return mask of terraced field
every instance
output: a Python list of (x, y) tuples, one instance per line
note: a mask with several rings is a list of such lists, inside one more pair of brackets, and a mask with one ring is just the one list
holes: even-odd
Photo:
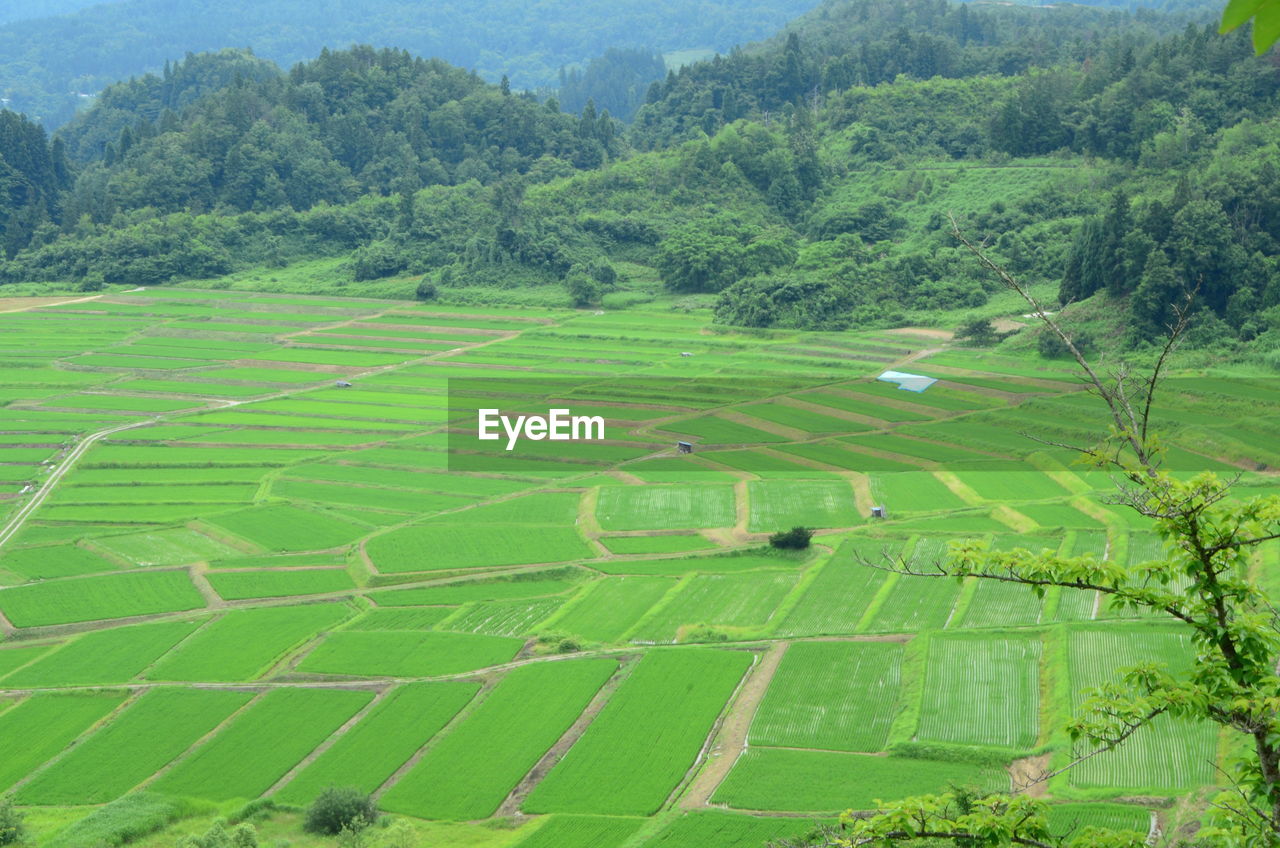
[[(1164, 554), (1150, 527), (1099, 501), (1108, 483), (1018, 435), (1033, 426), (1068, 429), (1093, 414), (1059, 367), (953, 347), (911, 366), (946, 379), (920, 395), (874, 379), (921, 344), (890, 333), (740, 335), (704, 332), (706, 314), (507, 309), (177, 289), (118, 294), (0, 317), (0, 330), (29, 333), (36, 365), (0, 375), (0, 790), (69, 833), (95, 808), (139, 789), (231, 806), (262, 797), (303, 805), (337, 781), (374, 793), (384, 811), (434, 823), (459, 848), (737, 848), (802, 833), (833, 812), (962, 783), (1007, 790), (1010, 762), (1036, 751), (1058, 763), (1068, 751), (1051, 725), (1128, 665), (1155, 658), (1179, 673), (1190, 663), (1190, 639), (1174, 623), (1113, 610), (1090, 591), (1051, 590), (1042, 597), (1013, 584), (892, 573), (903, 560), (925, 575), (946, 559), (949, 539), (980, 538), (1001, 552), (1019, 547), (1140, 563)], [(1175, 798), (1216, 781), (1214, 729), (1163, 717), (1127, 744), (1050, 782), (1054, 827), (1080, 821), (1145, 829), (1151, 811), (1121, 798)], [(524, 411), (567, 405), (607, 418), (607, 442), (576, 453), (529, 441), (512, 457), (471, 455), (458, 409), (487, 396)], [(800, 525), (818, 530), (809, 552), (771, 551), (766, 535)], [(1173, 430), (1177, 461), (1194, 464), (1204, 430)], [(1245, 417), (1221, 445), (1265, 441), (1266, 423)], [(862, 352), (826, 368), (820, 356), (848, 344)], [(693, 441), (692, 456), (677, 455), (676, 439)], [(1213, 387), (1191, 382), (1184, 402)]]

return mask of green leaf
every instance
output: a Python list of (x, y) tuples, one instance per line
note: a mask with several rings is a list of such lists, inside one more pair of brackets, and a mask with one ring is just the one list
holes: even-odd
[(1257, 13), (1258, 9), (1266, 4), (1269, 0), (1230, 0), (1223, 14), (1220, 29), (1223, 33), (1236, 29)]
[(1260, 56), (1280, 38), (1280, 3), (1275, 0), (1267, 0), (1258, 10), (1253, 22), (1253, 39), (1255, 50)]

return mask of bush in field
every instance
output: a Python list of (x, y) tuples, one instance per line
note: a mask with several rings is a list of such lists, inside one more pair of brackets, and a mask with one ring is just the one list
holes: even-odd
[(585, 307), (599, 303), (603, 293), (603, 287), (596, 279), (580, 269), (575, 269), (570, 271), (566, 278), (565, 285), (576, 307)]
[(389, 277), (404, 271), (407, 265), (407, 260), (399, 246), (387, 240), (382, 240), (361, 247), (352, 253), (351, 270), (354, 280), (358, 282)]
[[(1037, 339), (1037, 348), (1041, 357), (1051, 359), (1066, 358), (1071, 355), (1065, 343), (1054, 333), (1047, 331), (1041, 331)], [(1072, 336), (1072, 341), (1081, 352), (1087, 354), (1092, 352), (1094, 348), (1094, 343), (1092, 335), (1085, 331), (1076, 331)]]
[(999, 336), (990, 319), (986, 318), (974, 318), (962, 324), (955, 334), (956, 338), (964, 341), (969, 344), (977, 346), (990, 346), (999, 340)]
[(434, 301), (438, 296), (438, 288), (424, 277), (417, 286), (415, 292), (415, 299), (422, 301)]
[(377, 809), (371, 796), (353, 787), (329, 787), (320, 794), (308, 809), (304, 826), (308, 832), (333, 835), (349, 830), (359, 830), (374, 823), (377, 817)]
[(613, 266), (608, 262), (602, 259), (592, 262), (589, 267), (589, 272), (593, 279), (601, 285), (607, 288), (612, 287), (616, 284), (618, 275)]
[(25, 839), (26, 833), (23, 813), (14, 806), (13, 799), (9, 796), (4, 796), (0, 801), (0, 847), (19, 843)]
[(787, 531), (780, 531), (771, 535), (769, 541), (771, 546), (778, 549), (796, 550), (808, 548), (813, 534), (813, 530), (798, 525)]
[(243, 823), (228, 830), (224, 819), (217, 819), (205, 833), (199, 836), (191, 835), (183, 838), (179, 843), (179, 848), (258, 848), (258, 841), (256, 829), (253, 824)]
[(575, 638), (557, 633), (539, 635), (538, 641), (540, 646), (544, 646), (545, 651), (561, 654), (576, 653), (582, 649), (580, 642)]

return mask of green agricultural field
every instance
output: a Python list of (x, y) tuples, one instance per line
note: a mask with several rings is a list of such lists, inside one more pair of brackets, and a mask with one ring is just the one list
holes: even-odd
[(655, 836), (643, 843), (643, 848), (733, 848), (762, 845), (781, 839), (800, 838), (814, 829), (817, 822), (805, 818), (755, 817), (739, 814), (710, 810), (685, 813), (673, 821)]
[(635, 625), (648, 610), (676, 585), (676, 581), (670, 577), (652, 576), (627, 577), (623, 576), (597, 581), (580, 596), (564, 608), (551, 624), (551, 629), (571, 634), (589, 641), (608, 642), (617, 641)]
[(716, 719), (754, 658), (749, 652), (682, 650), (649, 652), (561, 762), (539, 783), (523, 805), (528, 812), (560, 812), (647, 816), (657, 810), (692, 765)]
[(283, 429), (215, 429), (203, 434), (194, 434), (182, 440), (193, 445), (210, 446), (256, 445), (261, 446), (282, 446), (315, 448), (322, 447), (334, 448), (373, 443), (380, 440), (381, 434), (365, 432), (344, 432), (332, 430)]
[(143, 468), (180, 467), (184, 468), (281, 466), (316, 458), (315, 452), (274, 448), (201, 447), (197, 450), (186, 446), (141, 446), (109, 444), (101, 447), (95, 445), (84, 461), (84, 468)]
[(923, 411), (912, 410), (909, 405), (897, 406), (872, 401), (864, 394), (846, 393), (842, 388), (797, 394), (792, 397), (805, 402), (840, 410), (888, 422), (904, 422), (929, 420), (935, 416)]
[(731, 526), (735, 521), (734, 492), (732, 486), (713, 484), (685, 486), (607, 486), (600, 489), (596, 516), (602, 528), (615, 531), (634, 530), (695, 529)]
[(715, 416), (705, 416), (662, 425), (662, 429), (668, 432), (694, 438), (702, 445), (732, 445), (765, 443), (786, 441), (785, 437), (723, 418)]
[[(1069, 362), (1044, 359), (1020, 336), (988, 351), (945, 340), (951, 316), (902, 307), (919, 329), (740, 332), (711, 322), (708, 297), (662, 294), (653, 268), (621, 261), (602, 311), (487, 304), (500, 297), (544, 303), (565, 297), (560, 288), (443, 287), (472, 305), (256, 293), (251, 269), (214, 292), (174, 285), (0, 316), (0, 463), (0, 495), (17, 495), (91, 432), (134, 422), (80, 454), (0, 552), (0, 794), (11, 788), (40, 848), (167, 847), (264, 795), (282, 806), (253, 820), (263, 845), (313, 845), (297, 833), (298, 812), (330, 784), (373, 792), (388, 816), (408, 817), (418, 843), (433, 848), (750, 848), (803, 835), (834, 812), (960, 785), (1007, 791), (1010, 761), (1035, 754), (1056, 769), (1070, 755), (1061, 720), (1127, 665), (1152, 660), (1183, 674), (1195, 655), (1188, 634), (1167, 620), (1114, 611), (1092, 592), (902, 575), (880, 568), (904, 554), (912, 569), (934, 570), (955, 538), (983, 539), (995, 551), (1047, 549), (1134, 565), (1164, 555), (1150, 522), (1101, 501), (1111, 482), (1021, 433), (1078, 442), (1104, 423), (1084, 393), (1068, 392)], [(1146, 832), (1156, 808), (1162, 828), (1177, 833), (1215, 790), (1226, 749), (1214, 728), (1162, 716), (1123, 745), (1048, 781), (1051, 831), (1098, 824)], [(1270, 462), (1280, 430), (1261, 411), (1274, 394), (1258, 376), (1224, 387), (1216, 364), (1167, 396), (1173, 467), (1233, 469), (1200, 453)], [(459, 401), (528, 411), (560, 406), (607, 418), (609, 441), (571, 454), (549, 442), (525, 443), (515, 461), (471, 465), (449, 449)], [(928, 202), (913, 200), (918, 174), (858, 172), (851, 208), (884, 196), (922, 226), (941, 195), (980, 215), (980, 186), (1038, 187), (1061, 162), (991, 168), (935, 163)], [(121, 838), (111, 821), (175, 796), (194, 814), (155, 834)], [(917, 395), (874, 378), (927, 347), (942, 382)], [(279, 288), (329, 286), (343, 258), (279, 270)], [(773, 551), (762, 536), (797, 524), (822, 530), (808, 551)], [(417, 275), (351, 284), (351, 293), (411, 295)], [(966, 317), (1016, 317), (1017, 306), (998, 293)], [(1242, 493), (1276, 492), (1263, 476), (1245, 471)], [(862, 514), (869, 502), (888, 507), (886, 521)], [(1269, 550), (1255, 567), (1266, 576), (1278, 560)], [(676, 439), (695, 442), (692, 456), (677, 455)], [(371, 848), (399, 836), (373, 829)]]
[(322, 643), (309, 653), (298, 667), (299, 671), (353, 676), (428, 677), (452, 674), (504, 663), (512, 659), (522, 646), (522, 640), (467, 633), (425, 633), (340, 631), (329, 634)]
[(370, 593), (370, 598), (379, 605), (392, 608), (440, 604), (459, 604), (474, 601), (527, 598), (561, 594), (580, 587), (580, 580), (556, 571), (519, 575), (509, 579), (471, 580), (405, 589), (392, 589)]
[(782, 403), (769, 402), (736, 407), (737, 411), (755, 418), (792, 428), (808, 435), (829, 435), (860, 432), (871, 429), (870, 425), (853, 420), (837, 417), (799, 406), (792, 406)]
[(336, 593), (355, 588), (355, 584), (345, 570), (329, 568), (325, 569), (302, 569), (212, 572), (207, 574), (207, 578), (219, 596), (226, 600), (285, 597), (302, 595)]
[(173, 647), (194, 633), (204, 621), (160, 622), (89, 632), (79, 636), (4, 678), (4, 686), (39, 688), (63, 686), (125, 683), (137, 677)]
[(21, 789), (20, 803), (42, 805), (103, 803), (121, 796), (166, 765), (252, 699), (252, 693), (226, 690), (155, 689), (143, 695), (118, 717)]
[(438, 521), (401, 528), (373, 538), (365, 547), (377, 570), (390, 573), (474, 568), (498, 566), (564, 562), (592, 557), (593, 553), (573, 527), (518, 525), (461, 525)]
[[(837, 441), (860, 449), (888, 452), (897, 455), (927, 462), (944, 463), (990, 460), (992, 457), (940, 440), (927, 441), (922, 438), (909, 438), (898, 432), (837, 439)], [(948, 422), (947, 428), (955, 426)]]
[(872, 454), (858, 451), (853, 443), (830, 440), (821, 442), (809, 442), (787, 445), (778, 445), (772, 449), (838, 469), (863, 473), (888, 471), (895, 472), (917, 470), (920, 466)]
[(516, 843), (515, 848), (620, 848), (644, 823), (644, 819), (595, 816), (567, 815), (555, 815), (547, 818), (531, 836)]
[(960, 587), (953, 578), (934, 578), (926, 576), (900, 576), (888, 590), (888, 594), (884, 596), (880, 607), (865, 626), (869, 632), (908, 633), (946, 627), (950, 621), (954, 607), (960, 593)]
[(1088, 827), (1102, 827), (1123, 831), (1132, 831), (1144, 836), (1150, 833), (1152, 814), (1149, 810), (1130, 804), (1100, 803), (1056, 803), (1049, 808), (1049, 831), (1056, 835), (1070, 833), (1075, 834)]
[(438, 494), (395, 489), (289, 480), (281, 480), (273, 484), (271, 491), (273, 495), (294, 500), (309, 501), (320, 504), (340, 504), (419, 515), (426, 515), (471, 504), (471, 499)]
[(380, 786), (421, 747), (441, 730), (475, 695), (479, 688), (478, 684), (468, 682), (410, 683), (396, 688), (379, 701), (364, 719), (292, 779), (277, 796), (281, 801), (302, 805), (310, 803), (319, 792), (332, 785), (354, 786), (371, 793)]
[(461, 496), (486, 497), (508, 494), (529, 487), (529, 483), (498, 478), (465, 476), (459, 473), (434, 473), (412, 470), (331, 463), (316, 463), (294, 466), (287, 471), (286, 478), (339, 483), (352, 483), (362, 486), (372, 486), (452, 494)]
[(626, 464), (623, 468), (627, 473), (647, 483), (733, 482), (733, 476), (725, 472), (713, 469), (689, 457), (660, 457)]
[(381, 798), (381, 807), (389, 811), (435, 819), (468, 820), (489, 816), (552, 744), (565, 732), (617, 668), (615, 661), (607, 659), (588, 659), (527, 665), (510, 672), (451, 733), (438, 744)]
[(203, 608), (206, 602), (184, 571), (160, 571), (147, 573), (123, 573), (56, 580), (0, 589), (0, 610), (17, 628), (111, 619)]
[[(1025, 750), (1034, 746), (1039, 733), (1039, 666), (1041, 643), (1038, 637), (995, 636), (982, 638), (934, 634), (929, 641), (923, 700), (917, 737), (924, 740)], [(965, 721), (957, 721), (956, 716), (965, 716)]]
[(191, 408), (199, 406), (199, 402), (167, 399), (161, 398), (98, 394), (77, 394), (57, 397), (44, 402), (43, 406), (72, 409), (83, 409), (150, 412), (159, 413)]
[(84, 548), (73, 545), (52, 545), (12, 550), (0, 557), (0, 570), (7, 571), (28, 579), (42, 579), (77, 576), (118, 570), (115, 563)]
[(997, 471), (961, 471), (955, 472), (961, 481), (967, 485), (985, 499), (1002, 502), (1059, 498), (1069, 493), (1049, 477), (1029, 467), (1019, 472)]
[[(704, 461), (709, 461), (764, 478), (779, 477), (786, 479), (816, 479), (831, 478), (832, 472), (813, 468), (800, 462), (792, 460), (783, 454), (775, 453), (765, 449), (758, 448), (745, 450), (717, 450), (699, 454)], [(788, 445), (779, 445), (777, 449), (792, 447)]]
[(888, 578), (888, 572), (866, 565), (863, 561), (884, 564), (899, 553), (903, 543), (886, 540), (856, 539), (845, 543), (828, 562), (820, 566), (816, 577), (778, 626), (775, 633), (780, 636), (848, 634), (854, 633), (880, 588)]
[(608, 574), (633, 574), (678, 576), (694, 572), (724, 574), (761, 570), (780, 570), (795, 571), (806, 557), (758, 548), (716, 554), (661, 558), (642, 560), (600, 560), (589, 563), (592, 569)]
[(124, 703), (128, 695), (122, 692), (74, 692), (76, 693), (32, 695), (0, 713), (0, 791), (6, 790), (32, 770), (59, 753), (93, 725)]
[(241, 681), (255, 678), (287, 653), (321, 632), (333, 627), (351, 614), (351, 608), (338, 602), (300, 606), (237, 610), (226, 613), (186, 641), (147, 672), (147, 679), (161, 681)]
[(479, 506), (458, 517), (460, 524), (484, 524), (573, 525), (578, 515), (580, 495), (572, 492), (552, 492), (526, 495)]
[(804, 481), (767, 480), (750, 482), (748, 488), (750, 514), (748, 529), (753, 532), (774, 532), (796, 526), (815, 528), (835, 528), (856, 526), (864, 520), (855, 508), (853, 490), (847, 483), (840, 481)]
[(750, 727), (749, 743), (754, 746), (819, 749), (856, 752), (875, 752), (884, 748), (893, 718), (897, 712), (903, 648), (897, 643), (859, 642), (798, 642), (789, 646)]
[(890, 515), (917, 512), (928, 512), (961, 508), (967, 504), (935, 477), (925, 472), (905, 472), (901, 473), (878, 473), (871, 476), (871, 490), (877, 504), (885, 506)]
[(322, 550), (348, 544), (366, 533), (363, 528), (319, 513), (288, 505), (260, 506), (219, 516), (215, 522), (218, 527), (272, 551)]
[(113, 386), (123, 391), (190, 396), (201, 398), (243, 398), (259, 396), (272, 392), (271, 388), (259, 385), (226, 383), (222, 384), (208, 382), (150, 379), (143, 378), (118, 383)]
[(455, 612), (456, 607), (437, 606), (431, 607), (375, 608), (364, 613), (346, 625), (346, 630), (381, 631), (410, 631), (429, 630)]
[(93, 546), (138, 566), (182, 564), (221, 559), (237, 555), (240, 551), (205, 535), (186, 528), (182, 528), (131, 534), (117, 535), (95, 540)]
[(437, 629), (458, 632), (481, 633), (502, 636), (519, 636), (535, 632), (537, 625), (555, 613), (564, 602), (563, 598), (543, 598), (545, 599), (489, 601), (471, 604), (440, 624)]
[(253, 799), (265, 793), (295, 765), (372, 700), (373, 693), (342, 690), (310, 689), (279, 689), (262, 695), (221, 732), (198, 748), (151, 785), (155, 791), (176, 796), (221, 801), (232, 799)]
[(77, 468), (67, 481), (70, 486), (84, 484), (140, 485), (178, 482), (185, 483), (257, 483), (270, 469), (266, 467), (238, 466), (232, 467), (224, 466), (207, 468), (184, 467), (116, 468)]
[(179, 524), (222, 512), (241, 508), (241, 503), (211, 503), (176, 505), (144, 503), (110, 505), (48, 505), (41, 509), (43, 519), (58, 522), (78, 522), (88, 524), (131, 524), (136, 525)]
[(27, 646), (0, 647), (0, 681), (14, 671), (36, 660), (48, 652), (52, 646), (46, 645), (25, 645)]
[(1041, 619), (1044, 603), (1029, 586), (992, 580), (979, 580), (963, 616), (957, 626), (965, 628), (1000, 627), (1037, 624)]
[(628, 635), (634, 641), (666, 643), (699, 639), (697, 628), (708, 627), (733, 631), (759, 631), (767, 626), (783, 598), (797, 582), (796, 574), (781, 572), (752, 572), (736, 574), (698, 574), (687, 578)]
[(713, 795), (713, 801), (736, 809), (823, 812), (833, 813), (848, 809), (873, 809), (878, 800), (890, 801), (916, 795), (941, 793), (953, 785), (972, 785), (988, 791), (1009, 791), (1009, 777), (1002, 768), (984, 767), (962, 762), (909, 759), (829, 752), (754, 748), (743, 752), (730, 774)]
[[(1162, 715), (1140, 730), (1121, 747), (1095, 756), (1068, 773), (1072, 786), (1113, 789), (1116, 794), (1134, 794), (1123, 789), (1172, 794), (1213, 781), (1217, 734), (1211, 725)], [(1090, 689), (1118, 679), (1118, 671), (1146, 663), (1160, 663), (1171, 674), (1188, 672), (1191, 655), (1189, 632), (1167, 629), (1086, 626), (1069, 631), (1068, 666), (1073, 703), (1077, 708)]]
[(600, 540), (612, 553), (623, 555), (638, 555), (695, 552), (714, 548), (715, 544), (702, 536), (691, 534), (678, 534), (655, 536), (622, 536), (606, 537)]

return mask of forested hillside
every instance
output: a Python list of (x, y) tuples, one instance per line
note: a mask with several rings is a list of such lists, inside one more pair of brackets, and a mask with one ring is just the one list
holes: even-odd
[[(1280, 78), (1274, 55), (1254, 57), (1245, 32), (1219, 36), (1212, 24), (1151, 12), (1132, 14), (1084, 8), (976, 7), (933, 1), (834, 0), (767, 42), (686, 68), (649, 87), (630, 128), (587, 101), (577, 115), (435, 60), (368, 48), (328, 52), (285, 73), (243, 51), (196, 57), (107, 90), (91, 110), (46, 146), (48, 161), (72, 160), (76, 177), (9, 194), (4, 282), (59, 280), (90, 288), (253, 273), (259, 285), (316, 289), (382, 279), (377, 292), (445, 297), (621, 307), (668, 290), (715, 307), (719, 321), (736, 325), (826, 328), (899, 322), (926, 309), (983, 309), (991, 285), (949, 234), (948, 213), (1020, 276), (1069, 300), (1115, 298), (1110, 331), (1132, 344), (1158, 333), (1183, 291), (1197, 288), (1206, 319), (1196, 340), (1270, 345), (1280, 321), (1280, 196), (1275, 186)], [(637, 95), (625, 71), (653, 59), (639, 50), (593, 67), (624, 104)], [(566, 96), (580, 90), (588, 71), (566, 76)]]
[[(345, 0), (279, 0), (269, 3), (238, 0), (122, 0), (87, 8), (67, 17), (18, 20), (0, 28), (0, 96), (10, 100), (9, 106), (54, 127), (66, 122), (83, 98), (118, 80), (156, 70), (190, 52), (214, 51), (229, 47), (246, 48), (285, 67), (316, 56), (322, 48), (341, 49), (356, 43), (404, 49), (424, 57), (435, 57), (477, 72), (494, 84), (505, 74), (517, 88), (554, 87), (562, 66), (584, 63), (611, 48), (641, 48), (661, 51), (722, 50), (770, 35), (789, 20), (814, 5), (814, 0), (721, 0), (692, 4), (669, 0), (626, 0), (530, 4), (508, 0), (421, 3), (414, 0), (379, 0), (354, 4)], [(70, 11), (69, 5), (46, 0), (52, 10)]]
[(104, 2), (119, 2), (119, 0), (8, 0), (0, 9), (0, 24), (23, 20), (68, 14)]

